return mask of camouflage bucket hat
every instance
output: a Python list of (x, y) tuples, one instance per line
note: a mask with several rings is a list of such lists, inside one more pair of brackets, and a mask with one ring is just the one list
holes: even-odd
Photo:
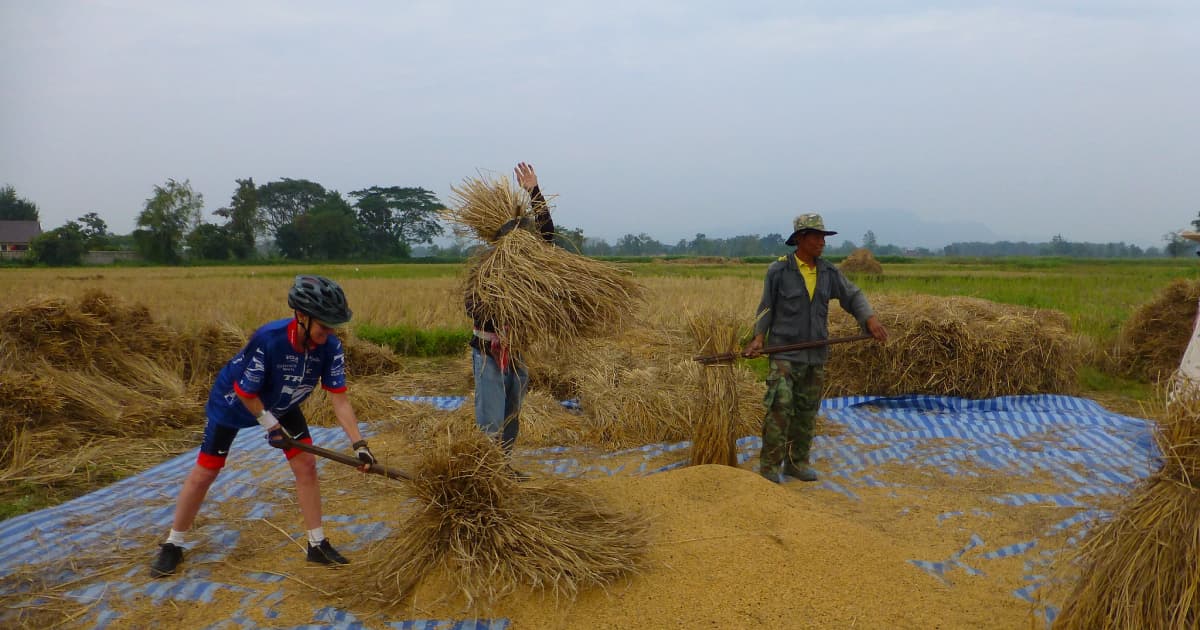
[(806, 213), (796, 217), (793, 222), (793, 232), (786, 242), (787, 245), (795, 245), (797, 236), (807, 231), (817, 231), (822, 233), (827, 236), (837, 234), (837, 232), (826, 230), (821, 215), (816, 213)]

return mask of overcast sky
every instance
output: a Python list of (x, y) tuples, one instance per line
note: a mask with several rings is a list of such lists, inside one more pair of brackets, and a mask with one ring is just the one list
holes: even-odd
[[(1000, 240), (1122, 241), (1153, 247), (1200, 213), (1200, 1), (1134, 0), (972, 2), (824, 1), (407, 2), (0, 0), (0, 181), (38, 205), (45, 230), (96, 210), (116, 233), (128, 233), (154, 185), (186, 178), (205, 198), (207, 213), (228, 204), (237, 179), (307, 178), (344, 193), (373, 185), (421, 186), (450, 201), (450, 186), (481, 171), (506, 172), (520, 159), (535, 164), (547, 193), (556, 194), (556, 221), (612, 242), (623, 234), (644, 232), (670, 244), (681, 238), (788, 231), (795, 213), (818, 211), (835, 230), (840, 215), (900, 211), (927, 222), (985, 225)], [(877, 229), (878, 242), (905, 244)]]

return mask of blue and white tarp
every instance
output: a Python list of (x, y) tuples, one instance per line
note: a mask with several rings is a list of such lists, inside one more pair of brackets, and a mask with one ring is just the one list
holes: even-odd
[[(1045, 506), (1064, 509), (1063, 518), (1047, 528), (1046, 536), (1067, 532), (1077, 537), (1101, 513), (1092, 508), (1097, 497), (1123, 493), (1158, 466), (1149, 421), (1113, 413), (1088, 399), (1043, 395), (974, 400), (927, 396), (835, 398), (823, 402), (822, 413), (832, 430), (814, 440), (813, 465), (826, 473), (818, 486), (859, 501), (856, 489), (888, 487), (884, 471), (896, 466), (931, 468), (947, 475), (968, 477), (996, 473), (1054, 478), (1054, 492), (997, 494), (988, 498), (998, 507)], [(255, 588), (211, 581), (206, 570), (191, 568), (177, 578), (148, 580), (145, 565), (114, 575), (102, 563), (70, 562), (111, 541), (124, 541), (125, 547), (144, 547), (147, 564), (171, 523), (175, 495), (195, 460), (194, 450), (113, 485), (58, 506), (0, 522), (0, 581), (21, 569), (44, 565), (43, 579), (75, 584), (65, 597), (90, 607), (83, 621), (101, 629), (119, 623), (119, 613), (106, 602), (146, 597), (156, 601), (207, 602), (218, 592), (238, 594), (242, 607), (224, 611), (219, 628), (258, 628), (252, 617), (272, 619), (273, 597), (278, 597), (280, 576), (267, 573), (251, 577)], [(260, 448), (260, 432), (246, 430), (235, 441), (230, 462), (208, 494), (206, 505), (237, 503), (241, 518), (267, 518), (279, 511), (294, 513), (290, 470), (278, 464), (278, 451)], [(519, 452), (524, 466), (540, 467), (543, 474), (571, 477), (653, 474), (685, 465), (689, 443), (679, 442), (604, 453), (593, 448), (555, 447)], [(952, 569), (973, 575), (983, 572), (967, 562), (1022, 556), (1030, 573), (1029, 585), (1012, 594), (1031, 601), (1041, 581), (1038, 572), (1048, 561), (1036, 538), (995, 548), (973, 533), (951, 557), (939, 560), (911, 559), (912, 564), (941, 580)], [(238, 545), (241, 535), (235, 524), (217, 520), (192, 534), (203, 541), (187, 558), (190, 567), (207, 560), (220, 560)], [(339, 547), (351, 553), (387, 536), (391, 527), (367, 515), (326, 517), (339, 526)], [(460, 621), (398, 620), (385, 622), (391, 628), (507, 629), (508, 619)], [(312, 628), (368, 628), (347, 611), (314, 606)], [(739, 439), (739, 463), (754, 460), (762, 442), (754, 435)], [(429, 403), (439, 409), (455, 409), (465, 401), (463, 397), (397, 397)], [(316, 443), (336, 443), (343, 438), (340, 429), (313, 428)], [(951, 511), (938, 515), (938, 523), (963, 516), (967, 511)], [(569, 400), (564, 406), (577, 409), (579, 403)], [(969, 514), (987, 514), (973, 507)]]

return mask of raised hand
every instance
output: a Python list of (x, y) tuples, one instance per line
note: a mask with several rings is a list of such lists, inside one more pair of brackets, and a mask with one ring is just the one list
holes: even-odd
[(538, 186), (538, 180), (535, 172), (533, 166), (524, 162), (520, 162), (514, 170), (518, 184), (529, 193)]

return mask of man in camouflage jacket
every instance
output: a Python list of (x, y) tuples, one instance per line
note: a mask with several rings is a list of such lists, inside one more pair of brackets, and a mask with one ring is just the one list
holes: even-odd
[[(837, 267), (820, 257), (825, 245), (825, 237), (837, 233), (826, 230), (821, 215), (809, 213), (795, 217), (794, 231), (785, 243), (796, 247), (794, 252), (772, 264), (767, 271), (762, 298), (758, 307), (754, 338), (744, 351), (745, 356), (760, 356), (767, 337), (771, 346), (828, 339), (829, 300), (835, 299), (879, 342), (887, 341), (887, 331), (879, 322), (862, 291), (841, 273)], [(763, 425), (760, 473), (773, 482), (781, 482), (780, 474), (804, 481), (816, 481), (819, 475), (809, 465), (809, 455), (824, 382), (824, 366), (829, 354), (828, 346), (771, 354), (765, 399), (766, 414)]]

